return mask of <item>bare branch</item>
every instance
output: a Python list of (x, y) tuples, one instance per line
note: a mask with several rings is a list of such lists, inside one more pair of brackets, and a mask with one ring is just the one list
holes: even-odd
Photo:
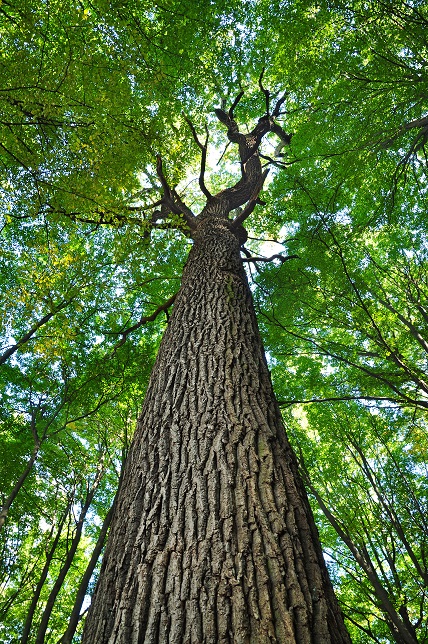
[(218, 165), (220, 164), (231, 142), (232, 141), (228, 141), (228, 142), (225, 147), (225, 148), (218, 161), (217, 164)]
[(232, 228), (236, 228), (240, 224), (252, 213), (259, 199), (259, 195), (261, 191), (266, 177), (269, 172), (269, 169), (265, 169), (257, 183), (252, 195), (249, 200), (247, 204), (240, 214), (234, 219), (232, 224)]
[(177, 296), (177, 292), (174, 295), (161, 305), (151, 314), (147, 316), (142, 316), (138, 322), (130, 327), (119, 333), (122, 336), (120, 340), (114, 345), (112, 353), (115, 353), (116, 350), (125, 343), (127, 338), (129, 334), (136, 330), (148, 322), (154, 321), (160, 313), (165, 312), (171, 307)]
[(424, 117), (405, 123), (402, 127), (402, 129), (407, 131), (408, 130), (415, 128), (427, 127), (428, 125), (428, 116), (424, 116)]
[(241, 258), (241, 262), (270, 262), (276, 259), (280, 260), (283, 263), (287, 261), (293, 259), (300, 257), (297, 255), (284, 256), (280, 254), (275, 254), (270, 257), (250, 256), (245, 258)]
[(227, 113), (222, 109), (218, 108), (217, 107), (214, 111), (216, 115), (220, 122), (229, 127), (229, 126), (231, 119)]
[(195, 221), (195, 217), (191, 210), (184, 203), (176, 191), (171, 189), (165, 176), (163, 170), (161, 155), (157, 155), (156, 170), (164, 192), (160, 214), (160, 216), (165, 217), (168, 213), (168, 209), (171, 212), (182, 216), (186, 222), (190, 229), (194, 229), (196, 225)]
[(162, 159), (160, 155), (157, 155), (156, 160), (156, 171), (164, 192), (164, 197), (172, 200), (172, 195), (171, 190), (167, 181), (164, 174), (163, 169)]
[(264, 93), (265, 97), (266, 112), (266, 116), (269, 116), (270, 112), (270, 94), (269, 90), (265, 89), (262, 82), (265, 71), (265, 67), (263, 67), (262, 71), (259, 78), (259, 86), (262, 93)]
[(39, 328), (46, 324), (54, 315), (66, 307), (72, 302), (72, 298), (61, 302), (52, 308), (52, 310), (36, 322), (30, 330), (25, 334), (12, 346), (3, 353), (0, 357), (0, 364), (5, 363), (10, 356), (11, 356), (33, 336)]
[[(273, 165), (279, 168), (285, 168), (294, 164), (302, 160), (297, 158), (290, 161), (285, 161), (279, 160), (263, 154), (259, 152), (259, 157), (267, 161), (267, 165)], [(284, 146), (281, 142), (276, 148), (275, 153)]]
[(234, 119), (234, 111), (244, 94), (244, 92), (242, 89), (235, 99), (228, 113), (229, 118), (232, 120)]
[(127, 210), (137, 212), (142, 212), (150, 210), (159, 206), (162, 204), (162, 199), (161, 199), (149, 205), (142, 206), (132, 205), (127, 206)]
[(177, 204), (177, 209), (178, 207), (177, 214), (181, 214), (185, 220), (191, 230), (193, 230), (196, 226), (194, 213), (191, 210), (184, 202), (180, 196), (175, 189), (172, 192), (176, 206)]
[(286, 99), (286, 94), (284, 94), (277, 102), (274, 109), (272, 113), (272, 117), (278, 117), (280, 114), (280, 110), (282, 106)]
[(298, 400), (300, 399), (281, 400), (277, 403), (282, 407), (287, 407), (296, 404), (307, 404), (328, 402), (349, 401), (387, 401), (397, 405), (402, 404), (406, 404), (406, 399), (377, 396), (348, 396), (343, 396), (322, 398), (304, 399)]
[(201, 151), (201, 167), (199, 179), (199, 185), (203, 193), (209, 200), (212, 196), (206, 186), (204, 178), (206, 166), (207, 148), (209, 137), (208, 127), (205, 125), (206, 136), (205, 143), (201, 143), (198, 137), (196, 130), (194, 126), (188, 117), (184, 115), (184, 118), (191, 130), (194, 139)]

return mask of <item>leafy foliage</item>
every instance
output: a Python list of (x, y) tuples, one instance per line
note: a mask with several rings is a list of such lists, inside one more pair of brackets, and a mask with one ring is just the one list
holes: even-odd
[[(330, 567), (354, 642), (409, 641), (428, 642), (426, 627), (427, 562), (426, 487), (428, 385), (426, 381), (428, 304), (427, 246), (428, 10), (425, 0), (369, 2), (332, 0), (171, 2), (161, 3), (95, 0), (91, 2), (7, 0), (0, 5), (2, 59), (0, 64), (1, 316), (0, 490), (7, 517), (1, 534), (2, 586), (0, 641), (20, 641), (36, 589), (40, 585), (29, 641), (57, 642), (64, 633), (79, 584), (113, 498), (133, 426), (189, 245), (185, 223), (179, 213), (157, 211), (161, 186), (156, 171), (156, 155), (162, 156), (168, 181), (195, 211), (204, 203), (197, 186), (200, 153), (186, 118), (201, 138), (205, 122), (210, 126), (207, 184), (212, 191), (230, 185), (239, 171), (233, 147), (226, 147), (224, 129), (211, 113), (221, 104), (231, 104), (242, 87), (245, 95), (235, 110), (240, 123), (254, 124), (267, 107), (263, 86), (285, 98), (279, 122), (292, 137), (290, 145), (280, 146), (273, 132), (262, 150), (271, 169), (263, 195), (264, 204), (251, 214), (247, 258), (261, 253), (294, 256), (289, 262), (247, 262), (277, 393), (313, 504)], [(40, 631), (50, 595), (70, 554), (83, 506), (96, 480), (74, 556), (56, 597), (45, 635)]]

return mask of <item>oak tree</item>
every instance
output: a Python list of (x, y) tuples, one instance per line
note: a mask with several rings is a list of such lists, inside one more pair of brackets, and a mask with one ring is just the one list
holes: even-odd
[(264, 178), (258, 151), (262, 138), (270, 131), (279, 132), (283, 141), (289, 138), (276, 122), (283, 99), (269, 112), (269, 92), (265, 91), (267, 112), (247, 135), (241, 132), (233, 114), (242, 92), (228, 111), (216, 110), (217, 118), (226, 125), (229, 140), (238, 146), (242, 177), (236, 184), (212, 195), (204, 182), (206, 146), (201, 143), (202, 165), (199, 183), (208, 202), (196, 217), (168, 183), (158, 158), (158, 174), (163, 187), (161, 208), (154, 216), (167, 216), (170, 212), (182, 217), (194, 242), (185, 266), (180, 289), (152, 373), (143, 408), (129, 454), (96, 592), (85, 626), (82, 642), (310, 642), (350, 642), (329, 579), (312, 515), (273, 392), (239, 248), (247, 239), (243, 224), (256, 205)]

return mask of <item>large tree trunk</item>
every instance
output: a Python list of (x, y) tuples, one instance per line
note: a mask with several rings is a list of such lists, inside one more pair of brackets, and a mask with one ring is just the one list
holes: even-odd
[[(227, 126), (229, 140), (239, 145), (242, 175), (238, 184), (211, 196), (203, 181), (206, 147), (197, 140), (202, 152), (200, 185), (207, 198), (207, 205), (196, 219), (168, 184), (158, 160), (158, 172), (164, 191), (164, 205), (175, 213), (181, 213), (191, 229), (194, 243), (184, 270), (181, 287), (153, 370), (144, 405), (125, 468), (100, 577), (84, 631), (82, 644), (193, 644), (221, 643), (344, 644), (350, 642), (328, 577), (314, 521), (276, 403), (253, 308), (252, 298), (240, 256), (240, 245), (245, 236), (241, 223), (252, 211), (264, 180), (257, 148), (265, 133), (283, 131), (275, 122), (282, 100), (278, 101), (272, 115), (266, 114), (249, 134), (241, 134), (232, 114), (242, 92), (228, 113), (216, 109), (219, 120)], [(233, 222), (228, 218), (231, 210), (248, 203)]]
[(274, 396), (237, 239), (228, 220), (207, 215), (198, 219), (194, 243), (183, 275), (182, 286), (160, 348), (127, 465), (96, 593), (82, 641), (89, 644), (248, 642), (315, 643), (350, 642), (328, 578), (315, 525)]

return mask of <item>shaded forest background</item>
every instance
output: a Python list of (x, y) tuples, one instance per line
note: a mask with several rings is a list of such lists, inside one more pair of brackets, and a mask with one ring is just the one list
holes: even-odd
[(276, 392), (314, 510), (328, 566), (354, 643), (403, 641), (398, 633), (403, 623), (415, 642), (428, 642), (427, 373), (428, 345), (427, 195), (428, 134), (428, 5), (421, 1), (350, 2), (297, 0), (136, 2), (97, 0), (92, 2), (5, 0), (0, 4), (0, 192), (0, 278), (1, 282), (0, 417), (0, 642), (78, 642), (109, 523), (111, 507), (149, 375), (189, 247), (187, 231), (156, 208), (161, 188), (156, 172), (156, 155), (161, 155), (168, 180), (195, 210), (204, 203), (198, 186), (200, 151), (193, 135), (209, 133), (206, 182), (214, 193), (241, 172), (213, 111), (245, 91), (237, 110), (240, 123), (254, 124), (266, 109), (263, 87), (284, 100), (280, 122), (292, 142), (282, 148), (274, 136), (263, 145), (263, 161), (270, 170), (243, 254), (247, 265)]

